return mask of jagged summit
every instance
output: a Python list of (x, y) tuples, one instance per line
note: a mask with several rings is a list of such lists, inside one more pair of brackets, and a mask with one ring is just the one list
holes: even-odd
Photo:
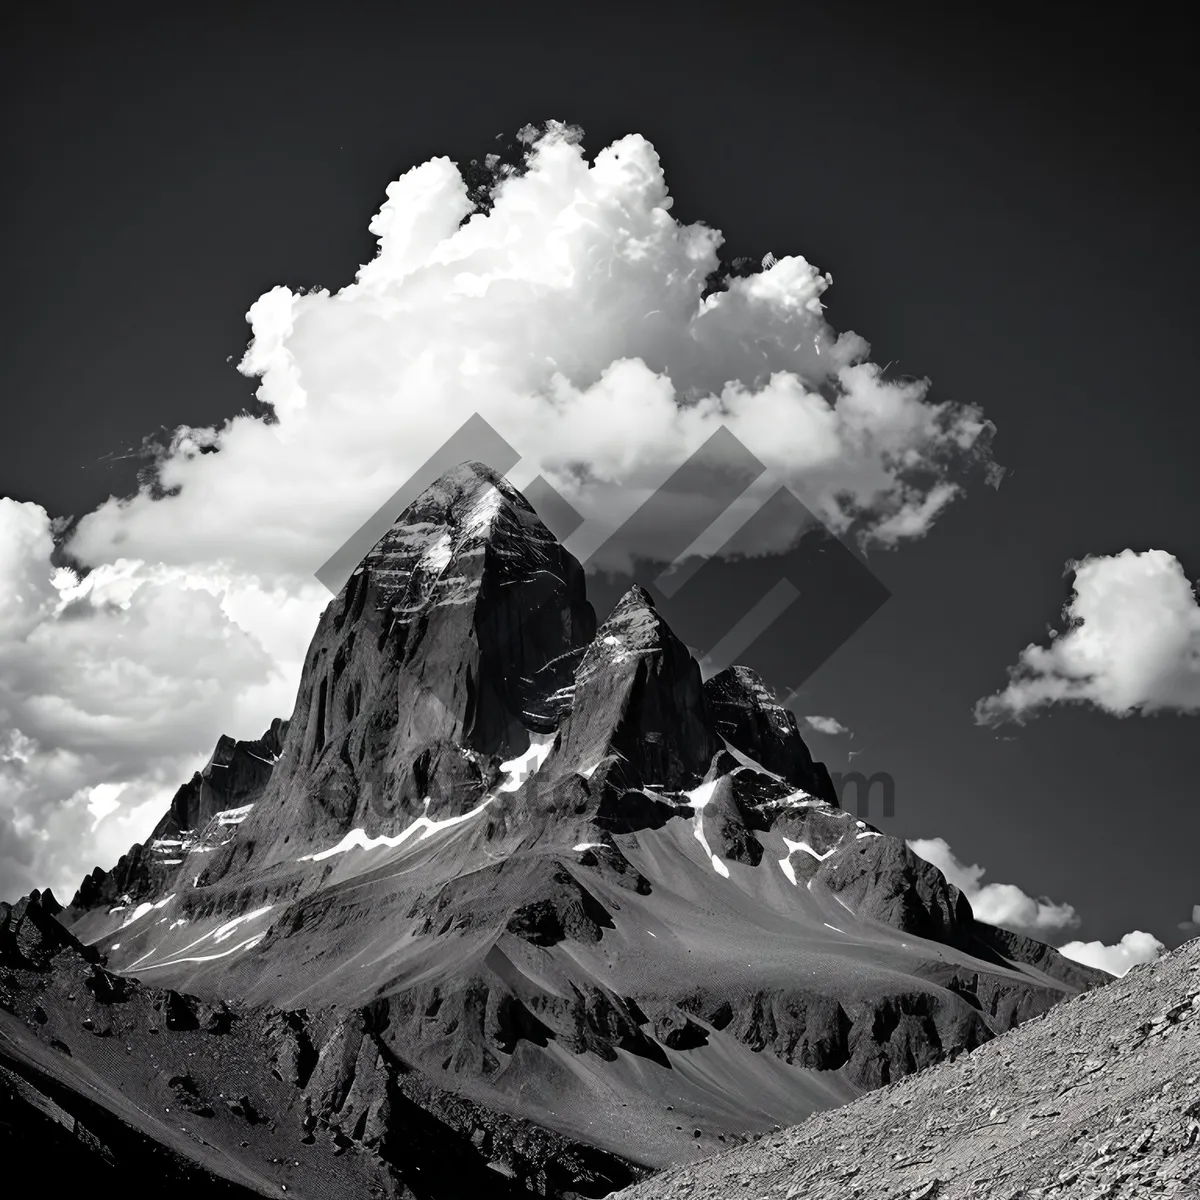
[(449, 819), (475, 807), (498, 776), (501, 763), (530, 749), (531, 739), (555, 729), (570, 698), (576, 663), (595, 633), (595, 614), (587, 599), (583, 571), (509, 482), (481, 463), (465, 463), (442, 476), (411, 504), (372, 550), (323, 614), (308, 653), (280, 767), (243, 831), (243, 846), (214, 855), (203, 871), (204, 882), (214, 883), (228, 874), (238, 852), (259, 863), (294, 862), (296, 845), (317, 852), (357, 828), (372, 836), (395, 836), (414, 818)]
[(711, 677), (703, 687), (716, 731), (727, 745), (786, 782), (836, 806), (838, 799), (829, 774), (823, 763), (815, 763), (801, 736), (794, 715), (780, 704), (755, 671), (743, 666), (732, 666)]
[(607, 758), (619, 765), (618, 778), (623, 787), (650, 786), (671, 789), (685, 788), (701, 781), (720, 745), (710, 729), (698, 664), (656, 610), (651, 595), (636, 584), (620, 599), (585, 652), (575, 676), (571, 709), (560, 727), (558, 742), (544, 769), (552, 777), (568, 770), (588, 774)]
[(144, 844), (137, 843), (109, 870), (97, 866), (83, 881), (69, 907), (78, 915), (97, 908), (129, 908), (157, 891), (170, 891), (170, 882), (181, 873), (182, 864), (192, 851), (206, 852), (228, 841), (263, 791), (280, 756), (289, 723), (277, 718), (258, 740), (238, 740), (222, 734), (205, 766), (177, 790), (166, 813)]
[(481, 582), (478, 571), (452, 569), (459, 559), (478, 555), (486, 547), (489, 553), (536, 557), (539, 545), (547, 548), (558, 543), (522, 495), (504, 477), (482, 463), (466, 462), (441, 476), (407, 508), (356, 569), (343, 592), (359, 592), (353, 580), (367, 573), (373, 582), (376, 604), (407, 617), (435, 605), (467, 603)]

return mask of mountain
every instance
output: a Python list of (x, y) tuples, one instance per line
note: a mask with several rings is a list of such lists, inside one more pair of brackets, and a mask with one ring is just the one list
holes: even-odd
[(207, 764), (176, 792), (169, 808), (144, 844), (135, 844), (109, 871), (98, 867), (82, 882), (70, 905), (72, 919), (101, 908), (120, 913), (169, 892), (187, 855), (194, 851), (204, 853), (225, 843), (262, 793), (279, 758), (288, 722), (277, 719), (259, 740), (241, 742), (222, 735)]
[[(163, 1146), (238, 1186), (322, 1197), (504, 1195), (601, 1196), (659, 1169), (825, 1110), (989, 1040), (1110, 977), (1066, 960), (1046, 945), (977, 922), (965, 897), (904, 844), (840, 809), (825, 768), (813, 760), (793, 719), (752, 671), (735, 666), (708, 680), (642, 588), (633, 587), (598, 625), (580, 568), (518, 491), (485, 465), (467, 463), (447, 473), (406, 509), (323, 613), (305, 661), (294, 712), (258, 743), (223, 743), (148, 840), (108, 873), (95, 871), (66, 910), (37, 895), (6, 913), (0, 948), (11, 963), (0, 1019), (6, 1071), (88, 1128), (118, 1120), (109, 1155)], [(79, 1038), (81, 990), (91, 978), (110, 999)], [(225, 1127), (229, 1097), (262, 1120)], [(308, 1163), (337, 1155), (339, 1186)], [(38, 994), (43, 1020), (15, 997)], [(170, 1138), (156, 1113), (171, 1105)]]
[(1200, 1195), (1200, 940), (1194, 940), (1152, 964), (1140, 966), (1103, 989), (1080, 996), (995, 1039), (967, 1057), (943, 1063), (788, 1130), (659, 1175), (618, 1195), (623, 1200), (747, 1196), (770, 1200), (840, 1200), (891, 1196), (948, 1200), (1077, 1200), (1140, 1200), (1155, 1196), (1188, 1198)]

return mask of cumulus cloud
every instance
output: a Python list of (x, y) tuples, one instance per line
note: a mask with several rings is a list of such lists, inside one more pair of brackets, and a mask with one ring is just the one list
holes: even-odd
[(308, 602), (262, 588), (252, 578), (226, 579), (123, 558), (96, 568), (84, 578), (51, 564), (52, 524), (41, 507), (0, 498), (0, 895), (10, 899), (32, 887), (51, 886), (65, 900), (92, 864), (109, 865), (155, 824), (176, 788), (206, 759), (221, 729), (256, 737), (279, 712), (291, 712), (297, 668), (310, 637), (319, 590), (313, 586)]
[(814, 715), (807, 715), (804, 719), (808, 726), (816, 732), (832, 736), (850, 734), (850, 730), (834, 718), (826, 716)]
[(1200, 610), (1195, 589), (1176, 558), (1163, 550), (1126, 551), (1110, 556), (1093, 556), (1067, 565), (1074, 574), (1072, 597), (1062, 614), (1069, 628), (1052, 637), (1048, 646), (1028, 645), (1022, 653), (1004, 690), (977, 703), (976, 718), (981, 725), (1022, 720), (1055, 703), (1086, 703), (1120, 717), (1166, 711), (1193, 713), (1200, 711)]
[(597, 541), (723, 425), (837, 532), (887, 546), (922, 535), (958, 493), (965, 464), (986, 461), (992, 427), (974, 407), (930, 400), (927, 380), (888, 381), (861, 336), (829, 327), (821, 299), (832, 279), (798, 255), (771, 256), (705, 297), (719, 260), (720, 231), (677, 222), (657, 152), (642, 136), (626, 136), (587, 160), (577, 130), (552, 122), (541, 135), (525, 132), (526, 160), (484, 195), (447, 158), (431, 158), (392, 183), (370, 226), (379, 251), (340, 291), (273, 288), (249, 305), (250, 341), (239, 370), (256, 381), (260, 411), (212, 428), (179, 428), (157, 454), (137, 495), (111, 499), (78, 521), (64, 551), (90, 573), (83, 580), (53, 567), (48, 516), (35, 505), (5, 505), (0, 533), (0, 895), (47, 883), (66, 890), (98, 860), (110, 862), (151, 824), (176, 786), (202, 761), (221, 732), (255, 737), (272, 717), (290, 713), (306, 644), (327, 595), (312, 575), (468, 417), (478, 412), (524, 457), (512, 476), (519, 486), (540, 473), (579, 511)]
[(831, 527), (888, 544), (922, 535), (959, 490), (952, 476), (965, 457), (983, 455), (992, 427), (974, 407), (929, 401), (927, 380), (888, 381), (857, 333), (836, 333), (825, 319), (821, 297), (832, 281), (803, 257), (784, 255), (703, 300), (723, 237), (713, 228), (676, 222), (659, 156), (644, 137), (626, 136), (587, 160), (575, 129), (553, 123), (529, 148), (525, 171), (499, 181), (489, 211), (474, 211), (466, 182), (450, 159), (432, 158), (387, 187), (387, 200), (369, 225), (379, 242), (377, 255), (340, 291), (271, 289), (246, 314), (253, 337), (239, 369), (260, 381), (257, 397), (274, 408), (276, 424), (243, 416), (216, 430), (189, 431), (157, 463), (159, 491), (111, 501), (81, 521), (71, 548), (87, 561), (106, 561), (117, 551), (167, 563), (224, 560), (255, 571), (312, 572), (472, 414), (479, 413), (524, 456), (522, 476), (544, 475), (593, 526), (612, 527), (714, 432), (724, 425)]
[(1074, 940), (1058, 948), (1064, 956), (1086, 965), (1099, 968), (1120, 977), (1137, 965), (1151, 962), (1158, 958), (1166, 949), (1165, 945), (1150, 934), (1142, 931), (1131, 931), (1114, 945), (1105, 945), (1099, 941), (1083, 942)]
[[(1062, 933), (1079, 925), (1081, 920), (1072, 905), (1054, 902), (1044, 897), (1035, 899), (1013, 884), (981, 883), (986, 870), (978, 865), (965, 865), (955, 855), (944, 838), (910, 840), (907, 845), (920, 857), (938, 867), (949, 882), (959, 888), (967, 897), (977, 918), (989, 924), (1052, 942)], [(1115, 945), (1107, 946), (1100, 942), (1070, 941), (1058, 947), (1060, 953), (1075, 961), (1102, 969), (1119, 976), (1136, 964), (1152, 961), (1166, 949), (1163, 943), (1144, 931), (1131, 931)], [(1193, 909), (1193, 917), (1200, 921), (1199, 905)]]
[(920, 857), (938, 867), (949, 882), (960, 889), (967, 897), (977, 918), (986, 923), (1043, 938), (1078, 926), (1080, 919), (1072, 905), (1053, 902), (1046, 898), (1035, 899), (1015, 885), (1000, 883), (981, 883), (986, 870), (978, 865), (964, 865), (954, 854), (944, 838), (910, 840), (907, 845)]

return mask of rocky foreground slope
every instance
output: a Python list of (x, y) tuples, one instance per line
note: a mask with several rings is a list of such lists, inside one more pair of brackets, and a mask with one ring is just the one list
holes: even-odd
[[(42, 895), (2, 914), (13, 957), (0, 1004), (11, 1069), (55, 1078), (64, 1112), (86, 1099), (157, 1153), (195, 1154), (200, 1171), (299, 1194), (357, 1197), (369, 1185), (395, 1197), (498, 1194), (496, 1179), (542, 1197), (601, 1196), (646, 1174), (793, 1123), (949, 1057), (972, 1049), (1108, 978), (1042, 944), (976, 921), (967, 898), (901, 842), (842, 809), (793, 718), (755, 674), (741, 666), (706, 680), (645, 589), (633, 586), (600, 623), (587, 597), (581, 565), (561, 546), (522, 495), (481, 463), (454, 468), (409, 506), (323, 613), (305, 662), (292, 716), (253, 743), (223, 739), (211, 763), (183, 788), (146, 847), (136, 847), (114, 870), (93, 872), (65, 911)], [(227, 1015), (181, 1060), (164, 1058), (163, 1008)], [(128, 997), (99, 1012), (79, 1010), (78, 957), (90, 954), (105, 995)], [(21, 938), (33, 927), (71, 939), (42, 966), (30, 965)], [(313, 1169), (283, 1180), (274, 1169), (324, 1153), (339, 1157), (341, 1185)], [(229, 1134), (225, 1100), (246, 1095), (263, 1120)], [(458, 1167), (489, 1172), (492, 1193), (459, 1188)], [(446, 1179), (430, 1178), (425, 1150), (456, 1164)], [(162, 1098), (176, 1075), (188, 1100)]]
[(1200, 1198), (1200, 940), (1194, 940), (1153, 964), (1136, 967), (1120, 980), (1072, 1000), (953, 1062), (942, 1064), (749, 1145), (666, 1172), (618, 1194), (621, 1200), (728, 1200), (827, 1200), (907, 1198), (914, 1200), (1138, 1200), (1151, 1197)]

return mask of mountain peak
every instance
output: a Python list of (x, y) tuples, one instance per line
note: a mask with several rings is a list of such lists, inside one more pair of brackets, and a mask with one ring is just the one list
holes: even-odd
[(815, 762), (801, 736), (794, 715), (781, 704), (755, 671), (745, 666), (732, 666), (711, 677), (704, 683), (704, 693), (716, 730), (729, 747), (788, 783), (836, 806), (838, 801), (830, 776), (823, 763)]

